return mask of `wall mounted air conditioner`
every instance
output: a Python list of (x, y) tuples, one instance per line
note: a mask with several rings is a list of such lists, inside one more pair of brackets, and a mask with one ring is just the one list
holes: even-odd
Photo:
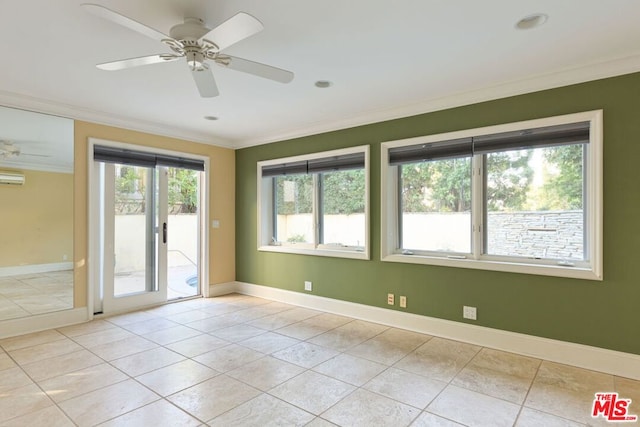
[(9, 185), (23, 185), (25, 182), (25, 178), (24, 174), (18, 173), (8, 172), (4, 172), (0, 171), (0, 184)]

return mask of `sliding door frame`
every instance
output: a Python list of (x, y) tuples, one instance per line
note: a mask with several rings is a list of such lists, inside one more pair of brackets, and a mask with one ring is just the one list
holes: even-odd
[(87, 166), (88, 186), (88, 203), (87, 210), (89, 214), (88, 220), (87, 295), (87, 313), (89, 320), (93, 319), (94, 314), (101, 300), (101, 296), (97, 294), (102, 273), (101, 268), (101, 258), (102, 250), (100, 246), (101, 238), (101, 211), (101, 193), (98, 164), (94, 160), (94, 146), (99, 145), (123, 149), (127, 149), (165, 155), (174, 156), (204, 161), (204, 173), (200, 183), (200, 213), (199, 218), (200, 234), (199, 251), (200, 257), (199, 261), (200, 293), (202, 297), (209, 297), (209, 230), (208, 225), (210, 221), (209, 203), (210, 161), (208, 156), (179, 152), (143, 145), (137, 145), (89, 137), (88, 142)]

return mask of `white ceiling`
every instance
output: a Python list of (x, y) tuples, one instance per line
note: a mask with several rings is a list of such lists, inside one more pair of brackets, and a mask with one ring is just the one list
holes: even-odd
[[(112, 72), (95, 69), (96, 63), (167, 52), (165, 45), (88, 13), (80, 7), (82, 0), (0, 0), (0, 35), (3, 47), (3, 65), (0, 69), (0, 104), (24, 107), (104, 123), (236, 148), (418, 113), (467, 103), (640, 70), (640, 0), (395, 0), (328, 0), (322, 1), (288, 0), (209, 0), (206, 21), (212, 28), (242, 10), (262, 20), (265, 30), (228, 48), (225, 53), (261, 62), (295, 72), (293, 83), (284, 84), (213, 66), (221, 96), (201, 99), (185, 64), (180, 61)], [(85, 0), (101, 4), (166, 33), (182, 18), (161, 0)], [(550, 16), (545, 26), (525, 31), (514, 29), (517, 20), (539, 11)], [(314, 82), (322, 79), (334, 82), (329, 89), (316, 89)], [(206, 114), (220, 117), (218, 121), (204, 121)]]

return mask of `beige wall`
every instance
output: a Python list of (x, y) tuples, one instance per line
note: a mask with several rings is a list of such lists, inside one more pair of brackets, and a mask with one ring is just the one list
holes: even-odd
[(210, 160), (209, 187), (209, 210), (210, 220), (216, 219), (220, 221), (220, 228), (214, 229), (209, 226), (209, 284), (217, 284), (235, 280), (235, 152), (231, 150), (183, 140), (79, 121), (75, 121), (75, 195), (74, 212), (75, 216), (74, 239), (75, 280), (74, 307), (86, 307), (87, 292), (88, 218), (87, 198), (88, 194), (88, 138), (96, 138), (106, 140), (208, 156)]
[[(70, 262), (73, 254), (73, 174), (56, 172), (26, 171), (12, 171), (23, 173), (25, 177), (25, 185), (0, 185), (0, 267), (5, 267)], [(11, 171), (7, 168), (2, 171)]]

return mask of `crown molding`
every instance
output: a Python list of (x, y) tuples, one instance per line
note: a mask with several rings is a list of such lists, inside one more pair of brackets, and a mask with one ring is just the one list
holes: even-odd
[(133, 119), (109, 113), (89, 109), (25, 95), (0, 90), (0, 105), (52, 115), (109, 126), (174, 138), (187, 140), (204, 144), (226, 148), (236, 148), (232, 141), (204, 133), (183, 129), (143, 120)]
[(41, 164), (27, 162), (23, 161), (15, 162), (4, 161), (0, 161), (0, 168), (4, 169), (23, 170), (60, 173), (71, 174), (74, 172), (73, 165), (63, 165)]
[(329, 122), (324, 121), (310, 123), (304, 126), (269, 135), (262, 138), (240, 140), (236, 142), (235, 147), (239, 149), (318, 134), (427, 113), (489, 101), (601, 79), (632, 73), (640, 71), (640, 53), (629, 56), (567, 68), (556, 71), (498, 84), (434, 99), (428, 99), (421, 102), (387, 109), (372, 110), (359, 115), (340, 120)]

